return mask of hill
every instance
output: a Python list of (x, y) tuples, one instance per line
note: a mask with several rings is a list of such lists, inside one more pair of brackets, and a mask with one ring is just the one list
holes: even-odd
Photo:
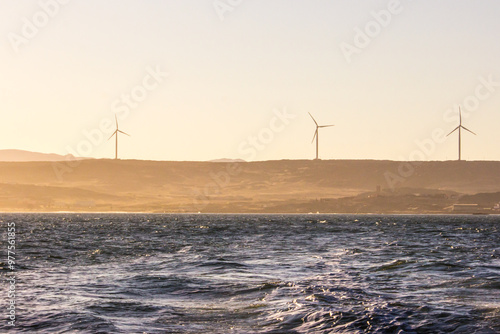
[(44, 161), (59, 161), (76, 160), (80, 160), (83, 158), (76, 158), (72, 155), (68, 155), (64, 156), (56, 154), (52, 154), (33, 152), (28, 151), (11, 149), (5, 150), (0, 150), (0, 161), (9, 162), (21, 162)]
[(0, 211), (136, 211), (159, 212), (316, 212), (433, 213), (448, 212), (454, 204), (475, 201), (483, 205), (500, 202), (500, 162), (477, 161), (473, 162), (433, 162), (413, 163), (390, 161), (360, 160), (290, 160), (255, 162), (176, 162), (121, 160), (84, 160), (68, 162), (0, 162)]

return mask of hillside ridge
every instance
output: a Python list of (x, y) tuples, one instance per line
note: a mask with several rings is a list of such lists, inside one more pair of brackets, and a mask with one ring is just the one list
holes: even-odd
[[(500, 168), (500, 161), (449, 161), (407, 162), (383, 160), (286, 160), (243, 162), (238, 161), (222, 162), (158, 161), (97, 159), (93, 160), (46, 162), (0, 162), (0, 211), (109, 211), (186, 212), (311, 212), (331, 210), (335, 212), (351, 211), (362, 212), (363, 204), (376, 212), (429, 212), (430, 205), (419, 205), (393, 200), (403, 191), (409, 203), (416, 198), (406, 194), (410, 188), (421, 203), (423, 193), (436, 192), (440, 195), (428, 198), (435, 200), (433, 212), (446, 212), (445, 208), (460, 202), (461, 195), (492, 194), (485, 203), (500, 202)], [(36, 195), (26, 196), (26, 186), (37, 186)], [(315, 205), (316, 201), (321, 201), (321, 206)], [(440, 196), (447, 200), (436, 200)], [(373, 193), (378, 199), (374, 202)]]

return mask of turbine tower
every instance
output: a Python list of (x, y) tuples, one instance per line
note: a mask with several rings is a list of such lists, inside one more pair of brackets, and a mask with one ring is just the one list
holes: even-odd
[(118, 158), (118, 133), (120, 133), (124, 134), (128, 136), (130, 136), (130, 135), (120, 130), (119, 131), (118, 123), (116, 115), (115, 114), (116, 129), (112, 135), (110, 136), (108, 140), (110, 140), (114, 135), (116, 140), (115, 143), (115, 160), (119, 159)]
[(316, 160), (320, 159), (319, 158), (319, 129), (322, 128), (331, 127), (335, 125), (319, 125), (311, 114), (312, 113), (309, 113), (316, 126), (316, 130), (312, 140), (313, 143), (316, 138)]
[(475, 135), (477, 134), (475, 133), (463, 126), (462, 125), (462, 118), (461, 113), (461, 109), (459, 106), (459, 125), (452, 131), (446, 136), (448, 136), (450, 135), (457, 130), (458, 130), (458, 161), (461, 161), (461, 129), (463, 129)]

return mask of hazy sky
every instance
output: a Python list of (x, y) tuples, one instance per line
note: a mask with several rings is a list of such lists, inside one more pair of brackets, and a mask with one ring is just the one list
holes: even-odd
[[(108, 126), (117, 112), (121, 129), (132, 136), (120, 136), (120, 157), (130, 159), (183, 160), (206, 160), (226, 157), (256, 160), (314, 158), (315, 148), (311, 142), (315, 128), (308, 111), (321, 123), (336, 125), (320, 132), (320, 157), (324, 159), (382, 159), (405, 160), (412, 158), (431, 160), (457, 159), (457, 134), (442, 142), (438, 129), (447, 133), (458, 125), (458, 104), (464, 111), (464, 126), (478, 134), (463, 133), (463, 158), (471, 160), (500, 160), (500, 19), (500, 2), (496, 0), (343, 1), (335, 0), (134, 0), (45, 0), (35, 1), (1, 0), (0, 5), (0, 108), (3, 120), (0, 124), (0, 149), (18, 149), (63, 154), (75, 152), (98, 158), (114, 156), (114, 140), (107, 141), (113, 130)], [(427, 143), (421, 149), (416, 141)]]

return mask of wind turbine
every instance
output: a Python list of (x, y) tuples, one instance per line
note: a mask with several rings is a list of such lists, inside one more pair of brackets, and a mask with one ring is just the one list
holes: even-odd
[(450, 135), (457, 130), (458, 130), (458, 152), (459, 154), (458, 161), (461, 161), (461, 129), (463, 129), (475, 135), (477, 134), (475, 133), (463, 126), (462, 125), (462, 121), (461, 110), (459, 106), (459, 126), (457, 127), (446, 136), (448, 136)]
[(318, 155), (319, 149), (319, 129), (322, 128), (331, 127), (335, 125), (319, 125), (311, 114), (312, 113), (309, 113), (316, 126), (316, 130), (312, 140), (313, 143), (315, 138), (316, 140), (316, 160), (320, 159), (319, 158), (319, 153)]
[(118, 133), (126, 134), (124, 135), (130, 136), (130, 135), (120, 130), (119, 131), (118, 123), (116, 115), (115, 114), (116, 129), (112, 135), (110, 136), (108, 140), (110, 140), (114, 135), (116, 140), (115, 145), (115, 160), (118, 159)]

